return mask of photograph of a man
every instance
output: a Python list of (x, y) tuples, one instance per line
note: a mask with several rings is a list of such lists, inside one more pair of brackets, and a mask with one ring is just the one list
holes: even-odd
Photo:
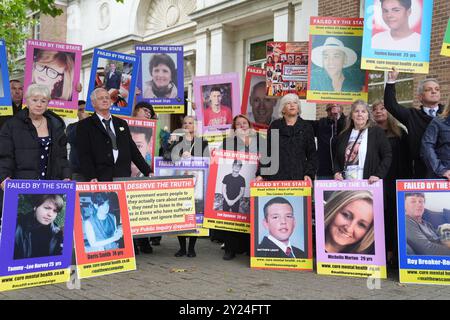
[[(263, 227), (268, 231), (268, 236), (264, 236), (261, 242), (257, 246), (255, 256), (260, 257), (294, 258), (304, 258), (306, 253), (291, 244), (291, 237), (296, 226), (296, 221), (294, 212), (294, 208), (290, 201), (283, 197), (275, 197), (265, 203), (262, 211), (264, 215), (262, 223)], [(260, 220), (262, 217), (260, 213)]]
[(203, 115), (204, 126), (217, 126), (224, 125), (232, 123), (232, 115), (231, 108), (221, 103), (224, 97), (222, 90), (220, 86), (213, 86), (210, 90), (207, 103), (204, 110), (204, 117)]
[(249, 99), (250, 110), (249, 111), (249, 116), (250, 120), (255, 122), (255, 123), (268, 126), (274, 118), (274, 109), (279, 99), (271, 98), (266, 96), (266, 81), (261, 81), (252, 86), (251, 93)]
[(109, 71), (106, 73), (105, 78), (105, 87), (108, 92), (111, 89), (120, 89), (121, 80), (122, 76), (120, 71), (116, 70), (116, 64), (114, 63), (110, 63), (109, 66)]
[[(449, 214), (444, 215), (444, 212), (437, 212), (425, 208), (426, 193), (416, 192), (405, 193), (405, 201), (404, 206), (405, 210), (406, 242), (407, 255), (423, 255), (446, 256), (450, 256), (450, 244), (447, 240), (446, 223), (447, 225), (446, 215), (448, 219)], [(445, 199), (445, 195), (439, 194), (440, 197)], [(449, 209), (442, 209), (448, 213)]]
[[(152, 128), (141, 127), (135, 126), (129, 126), (132, 139), (135, 143), (142, 156), (151, 167), (152, 165)], [(134, 163), (132, 161), (131, 166), (131, 177), (142, 177), (143, 175)]]
[(232, 166), (232, 173), (225, 176), (222, 181), (223, 211), (239, 213), (240, 203), (244, 196), (246, 183), (245, 184), (245, 179), (240, 173), (243, 165), (241, 160), (234, 160)]
[[(411, 26), (412, 6), (412, 0), (379, 0), (375, 1), (374, 5), (381, 5), (381, 17), (388, 29), (385, 31), (373, 34), (372, 39), (372, 48), (377, 49), (393, 50), (412, 51), (416, 52), (420, 50), (421, 35), (413, 30)], [(377, 16), (375, 13), (374, 17), (375, 21), (375, 25), (377, 25)], [(379, 27), (386, 29), (383, 25)], [(376, 31), (378, 28), (374, 28)]]

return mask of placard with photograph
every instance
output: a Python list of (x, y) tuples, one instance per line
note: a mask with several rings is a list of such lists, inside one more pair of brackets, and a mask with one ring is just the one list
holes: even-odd
[(225, 74), (194, 77), (193, 81), (194, 89), (194, 94), (196, 105), (196, 114), (199, 124), (198, 128), (201, 133), (215, 132), (221, 136), (220, 132), (231, 128), (233, 117), (240, 113), (240, 98), (239, 73), (230, 73)]
[(439, 285), (450, 285), (450, 183), (446, 180), (397, 180), (397, 204), (398, 234), (399, 263), (400, 283), (406, 283), (432, 284)]
[(210, 168), (208, 180), (208, 190), (205, 209), (204, 227), (214, 229), (247, 233), (250, 233), (250, 182), (255, 179), (258, 163), (258, 154), (220, 150), (213, 150), (211, 157)]
[(118, 182), (100, 182), (98, 183), (77, 183), (77, 191), (75, 211), (75, 253), (77, 264), (77, 275), (79, 279), (136, 270), (136, 263), (132, 238), (124, 183)]
[(279, 118), (279, 97), (266, 96), (266, 83), (265, 70), (263, 69), (249, 66), (247, 68), (243, 92), (241, 114), (247, 115), (253, 126), (257, 130), (267, 130), (272, 120)]
[(383, 184), (381, 180), (371, 184), (366, 180), (345, 180), (341, 181), (331, 180), (316, 180), (314, 184), (316, 233), (316, 250), (317, 274), (357, 277), (367, 277), (383, 279), (387, 278), (386, 267), (386, 259), (384, 229)]
[(140, 57), (141, 65), (138, 75), (138, 83), (137, 85), (140, 89), (140, 94), (136, 97), (138, 101), (146, 101), (153, 105), (154, 109), (157, 114), (183, 114), (185, 105), (184, 101), (184, 61), (183, 46), (175, 45), (136, 45), (135, 50), (137, 56)]
[(379, 71), (381, 70), (388, 71), (395, 67), (399, 72), (427, 74), (429, 70), (430, 54), (430, 48), (433, 6), (433, 0), (384, 1), (378, 0), (366, 0), (365, 5), (364, 28), (361, 67), (362, 69)]
[(266, 92), (268, 96), (283, 96), (290, 93), (298, 95), (300, 99), (305, 99), (306, 95), (308, 75), (308, 56), (307, 49), (304, 43), (298, 42), (267, 42), (266, 79)]
[(9, 83), (9, 74), (8, 69), (6, 44), (4, 40), (0, 38), (0, 116), (4, 116), (13, 115), (13, 112), (11, 102), (12, 100)]
[[(128, 117), (120, 117), (126, 121), (129, 127), (132, 138), (139, 150), (143, 158), (146, 160), (147, 164), (153, 168), (153, 161), (155, 157), (156, 143), (157, 139), (157, 120), (140, 119)], [(143, 175), (133, 162), (131, 164), (131, 177), (143, 177)]]
[(251, 268), (289, 270), (307, 270), (312, 271), (313, 267), (311, 216), (312, 212), (311, 197), (311, 184), (307, 181), (261, 181), (251, 183), (251, 255), (250, 264)]
[(0, 244), (0, 291), (11, 290), (64, 282), (69, 282), (73, 243), (74, 205), (75, 201), (75, 182), (43, 180), (18, 180), (8, 179), (5, 183), (3, 210)]
[(450, 57), (450, 19), (449, 19), (444, 37), (441, 51), (441, 55)]
[(90, 79), (86, 103), (86, 110), (93, 112), (94, 110), (90, 96), (93, 90), (101, 87), (108, 91), (111, 99), (111, 106), (110, 113), (116, 115), (120, 115), (131, 116), (132, 112), (139, 64), (139, 57), (111, 51), (95, 48), (94, 51)]
[[(77, 118), (78, 100), (78, 92), (76, 88), (80, 82), (80, 72), (81, 64), (82, 46), (80, 45), (62, 43), (38, 40), (27, 40), (26, 51), (24, 93), (30, 84), (40, 84), (48, 87), (50, 91), (51, 99), (48, 106), (53, 111), (62, 117)], [(22, 103), (26, 104), (25, 99)]]
[(367, 101), (368, 97), (368, 73), (360, 69), (361, 61), (361, 53), (363, 26), (363, 18), (310, 17), (310, 26), (309, 59), (310, 57), (307, 99), (309, 102), (350, 104), (357, 99)]

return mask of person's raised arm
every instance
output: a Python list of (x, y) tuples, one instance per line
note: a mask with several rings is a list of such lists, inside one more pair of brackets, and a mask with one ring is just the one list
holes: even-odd
[(399, 73), (394, 67), (393, 70), (388, 72), (388, 80), (385, 88), (384, 95), (384, 104), (387, 110), (399, 121), (406, 126), (408, 121), (408, 117), (409, 113), (407, 108), (401, 105), (397, 102), (396, 95), (395, 83), (398, 77)]

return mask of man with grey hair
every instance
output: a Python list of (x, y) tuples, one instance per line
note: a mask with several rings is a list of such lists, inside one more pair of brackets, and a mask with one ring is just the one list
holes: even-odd
[(430, 78), (420, 81), (418, 88), (418, 99), (422, 104), (419, 109), (404, 107), (397, 102), (396, 96), (395, 83), (398, 77), (399, 73), (394, 67), (393, 70), (389, 72), (384, 94), (384, 101), (386, 109), (408, 129), (408, 139), (410, 152), (413, 162), (413, 176), (417, 179), (421, 179), (427, 177), (427, 169), (420, 156), (420, 149), (422, 137), (426, 129), (431, 121), (436, 115), (441, 113), (444, 107), (443, 105), (439, 104), (441, 98), (439, 82), (436, 79)]
[(82, 173), (87, 180), (92, 182), (103, 181), (111, 181), (117, 177), (131, 177), (131, 162), (133, 162), (146, 177), (151, 173), (151, 169), (142, 156), (131, 136), (129, 128), (126, 121), (111, 115), (110, 111), (111, 105), (111, 100), (107, 91), (102, 88), (97, 88), (92, 92), (90, 96), (95, 112), (92, 116), (80, 121), (77, 128), (76, 145), (79, 155), (80, 166)]

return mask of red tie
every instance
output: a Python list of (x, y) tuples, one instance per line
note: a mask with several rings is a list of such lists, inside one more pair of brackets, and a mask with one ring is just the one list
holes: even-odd
[(287, 247), (286, 252), (285, 252), (288, 257), (292, 257), (292, 251), (290, 247)]

